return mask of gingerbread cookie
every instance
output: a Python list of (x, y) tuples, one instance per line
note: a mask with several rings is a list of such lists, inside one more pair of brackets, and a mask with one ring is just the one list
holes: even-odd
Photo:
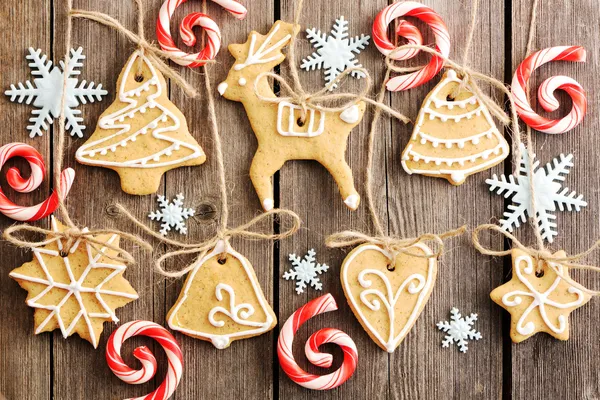
[[(233, 341), (260, 335), (273, 329), (277, 323), (276, 317), (264, 296), (252, 266), (246, 258), (232, 249), (227, 241), (219, 241), (213, 250), (203, 258), (189, 274), (177, 302), (168, 313), (167, 320), (169, 327), (186, 335), (211, 342), (217, 349), (227, 348)], [(227, 256), (222, 259), (223, 253)]]
[[(52, 240), (49, 244), (33, 249), (34, 257), (33, 261), (26, 263), (10, 272), (9, 276), (18, 282), (20, 286), (28, 292), (27, 304), (34, 309), (35, 334), (60, 329), (64, 338), (76, 333), (97, 348), (102, 331), (104, 322), (109, 321), (118, 322), (115, 310), (137, 299), (137, 293), (123, 276), (126, 266), (107, 258), (116, 256), (115, 251), (104, 247), (100, 247), (78, 241), (69, 249), (65, 248), (63, 242), (57, 237), (49, 235), (47, 240)], [(95, 238), (114, 247), (119, 245), (119, 236), (114, 234)], [(52, 230), (56, 232), (64, 232), (67, 228), (52, 217)]]
[[(154, 193), (158, 190), (161, 178), (166, 171), (183, 166), (192, 166), (204, 164), (206, 157), (201, 147), (189, 133), (185, 117), (169, 99), (166, 82), (163, 76), (144, 55), (137, 51), (132, 54), (117, 81), (118, 97), (101, 116), (96, 130), (86, 143), (77, 150), (76, 159), (83, 164), (108, 168), (118, 172), (121, 182), (122, 190), (130, 194), (142, 195)], [(141, 74), (139, 72), (140, 60), (142, 64)]]
[[(588, 302), (591, 296), (579, 288), (574, 286), (560, 277), (553, 268), (549, 268), (548, 262), (539, 260), (519, 249), (512, 249), (512, 279), (491, 292), (490, 296), (493, 301), (508, 311), (511, 315), (511, 325), (510, 336), (513, 342), (518, 343), (540, 332), (545, 332), (560, 340), (569, 340), (569, 325), (568, 318), (570, 313)], [(558, 270), (561, 275), (569, 277), (568, 269), (559, 264), (554, 263), (550, 264)], [(557, 258), (566, 258), (566, 253), (561, 250), (553, 255)], [(536, 274), (538, 263), (542, 263), (542, 274)]]
[(407, 250), (414, 254), (399, 253), (395, 256), (378, 246), (370, 244), (364, 244), (357, 247), (348, 254), (341, 267), (341, 283), (350, 307), (363, 327), (375, 343), (382, 349), (391, 353), (397, 348), (417, 320), (432, 292), (437, 274), (437, 262), (436, 258), (418, 257), (414, 255), (432, 255), (431, 249), (422, 243), (418, 243)]
[(461, 185), (468, 176), (490, 168), (502, 162), (509, 154), (508, 144), (497, 128), (486, 106), (472, 91), (468, 84), (453, 99), (451, 97), (461, 82), (455, 71), (449, 70), (443, 76), (441, 82), (426, 96), (420, 111), (410, 140), (402, 154), (402, 166), (406, 172), (444, 178), (454, 185)]
[(365, 109), (365, 102), (359, 102), (340, 112), (325, 112), (309, 107), (305, 121), (301, 120), (301, 107), (284, 101), (272, 103), (261, 100), (255, 93), (255, 88), (263, 96), (277, 98), (266, 78), (256, 82), (256, 77), (282, 63), (285, 57), (280, 50), (289, 43), (294, 32), (298, 27), (278, 20), (266, 36), (261, 35), (252, 31), (246, 44), (231, 44), (229, 50), (236, 60), (225, 81), (218, 85), (218, 92), (226, 98), (243, 104), (258, 142), (258, 148), (253, 159), (250, 171), (250, 176), (263, 208), (267, 211), (274, 207), (271, 177), (289, 160), (315, 160), (324, 166), (331, 174), (337, 183), (344, 202), (353, 211), (359, 206), (360, 198), (355, 188), (351, 170), (345, 160), (345, 154), (349, 133), (362, 119)]

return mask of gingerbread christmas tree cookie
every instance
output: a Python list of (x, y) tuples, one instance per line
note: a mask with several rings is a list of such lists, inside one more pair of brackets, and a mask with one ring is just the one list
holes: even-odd
[[(569, 340), (569, 314), (589, 301), (591, 296), (580, 288), (573, 285), (558, 275), (557, 271), (564, 277), (569, 277), (568, 269), (559, 264), (539, 260), (519, 249), (512, 249), (512, 256), (513, 271), (511, 280), (492, 291), (490, 295), (491, 299), (511, 314), (511, 325), (510, 336), (513, 342), (518, 343), (540, 332), (545, 332), (560, 340)], [(553, 254), (557, 258), (563, 258), (567, 255), (563, 250)], [(537, 267), (541, 263), (541, 270)]]
[[(123, 276), (126, 266), (109, 258), (117, 255), (114, 250), (79, 241), (75, 242), (70, 249), (65, 248), (63, 242), (57, 237), (49, 235), (47, 239), (52, 242), (42, 247), (33, 248), (34, 259), (10, 272), (10, 277), (17, 281), (21, 287), (28, 292), (27, 304), (34, 309), (35, 334), (60, 329), (64, 339), (76, 333), (82, 338), (88, 341), (96, 348), (98, 345), (104, 322), (109, 321), (118, 322), (115, 310), (137, 299), (137, 293)], [(114, 234), (95, 238), (114, 247), (119, 245), (119, 236)], [(52, 217), (52, 230), (56, 232), (64, 232), (66, 228)]]
[(96, 130), (87, 142), (76, 151), (76, 159), (83, 164), (103, 167), (115, 170), (120, 176), (122, 189), (127, 193), (141, 195), (157, 192), (163, 174), (167, 171), (178, 167), (199, 165), (205, 162), (206, 156), (198, 143), (189, 133), (185, 117), (169, 99), (165, 80), (163, 76), (144, 55), (137, 51), (130, 57), (117, 82), (118, 97), (101, 116)]
[(406, 172), (444, 178), (454, 185), (461, 185), (468, 176), (492, 167), (503, 161), (509, 154), (508, 144), (497, 128), (485, 104), (473, 93), (468, 84), (456, 94), (454, 94), (461, 82), (455, 71), (449, 70), (443, 76), (442, 80), (428, 95), (424, 101), (420, 111), (410, 140), (402, 154), (402, 166)]

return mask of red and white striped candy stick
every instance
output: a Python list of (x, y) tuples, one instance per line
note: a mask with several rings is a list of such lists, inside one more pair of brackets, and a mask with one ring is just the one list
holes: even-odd
[(180, 382), (183, 368), (183, 355), (177, 342), (170, 332), (158, 324), (147, 321), (132, 321), (121, 326), (112, 334), (107, 343), (106, 358), (109, 367), (118, 378), (130, 384), (142, 384), (149, 381), (156, 374), (157, 362), (151, 351), (147, 347), (142, 346), (135, 349), (133, 354), (142, 363), (142, 369), (138, 370), (131, 369), (123, 360), (120, 354), (122, 344), (129, 338), (135, 336), (147, 336), (157, 341), (163, 348), (167, 356), (169, 365), (166, 378), (155, 391), (145, 396), (129, 399), (130, 400), (165, 400), (171, 397)]
[(527, 90), (529, 80), (534, 70), (545, 63), (552, 61), (563, 61), (586, 62), (586, 53), (584, 48), (579, 46), (558, 46), (544, 49), (533, 53), (520, 64), (513, 77), (512, 84), (512, 91), (514, 98), (516, 110), (522, 120), (530, 127), (541, 132), (552, 134), (564, 133), (572, 129), (580, 123), (585, 115), (587, 108), (587, 98), (584, 90), (578, 82), (566, 76), (556, 76), (546, 79), (540, 86), (538, 90), (538, 101), (545, 110), (550, 112), (559, 109), (559, 103), (554, 94), (554, 90), (563, 89), (572, 99), (572, 108), (570, 113), (561, 119), (551, 120), (538, 115), (532, 108), (528, 101)]
[(342, 384), (352, 376), (356, 368), (358, 360), (358, 355), (355, 343), (348, 335), (338, 329), (328, 328), (322, 329), (311, 335), (305, 346), (305, 353), (309, 361), (314, 365), (327, 368), (332, 366), (332, 355), (319, 352), (319, 346), (326, 343), (334, 343), (340, 346), (344, 354), (344, 359), (340, 368), (331, 374), (319, 376), (305, 372), (295, 361), (292, 351), (292, 346), (295, 333), (304, 322), (317, 315), (325, 312), (337, 310), (336, 302), (330, 293), (308, 302), (291, 315), (282, 328), (278, 340), (277, 351), (280, 364), (284, 372), (296, 383), (308, 389), (321, 390), (332, 389)]
[[(196, 67), (204, 65), (207, 60), (211, 60), (215, 58), (221, 46), (221, 35), (220, 30), (216, 23), (207, 15), (199, 12), (189, 14), (183, 20), (180, 26), (180, 34), (185, 44), (192, 47), (196, 42), (196, 38), (192, 30), (194, 26), (199, 26), (203, 28), (207, 36), (207, 41), (206, 45), (200, 52), (191, 54), (180, 50), (176, 45), (171, 35), (170, 26), (170, 21), (176, 8), (188, 0), (166, 0), (163, 4), (160, 10), (156, 30), (158, 41), (162, 49), (167, 52), (172, 54), (175, 62), (183, 66)], [(247, 13), (246, 8), (235, 0), (212, 0), (216, 3), (219, 4), (238, 19), (244, 19)]]
[[(44, 161), (42, 155), (34, 148), (26, 144), (20, 143), (11, 143), (0, 147), (0, 170), (8, 160), (14, 157), (20, 157), (25, 158), (28, 162), (31, 170), (29, 178), (23, 178), (18, 168), (14, 167), (10, 168), (7, 172), (6, 177), (8, 185), (13, 189), (21, 193), (28, 193), (38, 188), (44, 179), (46, 171)], [(19, 221), (35, 221), (45, 217), (53, 213), (59, 205), (59, 200), (57, 192), (53, 192), (51, 196), (43, 202), (37, 205), (28, 207), (18, 205), (9, 200), (0, 187), (0, 212), (10, 218)], [(75, 174), (74, 169), (68, 168), (61, 172), (60, 189), (62, 200), (64, 200), (69, 192), (73, 182)]]
[[(415, 56), (419, 52), (414, 49), (409, 49), (391, 53), (396, 47), (387, 36), (388, 27), (394, 19), (404, 16), (409, 16), (417, 18), (428, 24), (435, 34), (436, 50), (445, 57), (448, 57), (450, 49), (450, 39), (448, 30), (444, 22), (438, 14), (430, 8), (420, 3), (412, 1), (397, 2), (386, 7), (376, 16), (372, 30), (374, 43), (381, 53), (387, 56), (392, 53), (391, 58), (398, 60), (406, 60)], [(389, 80), (386, 85), (388, 90), (393, 91), (407, 90), (423, 84), (430, 80), (440, 71), (444, 64), (444, 60), (434, 55), (430, 62), (420, 70), (407, 74), (394, 77)], [(413, 33), (409, 36), (404, 36), (400, 30), (405, 21), (401, 21), (397, 34), (406, 38), (409, 44), (422, 44), (422, 39), (420, 33), (418, 39)], [(408, 29), (409, 33), (413, 31), (414, 25), (405, 25), (404, 29)], [(419, 38), (421, 43), (416, 42)]]

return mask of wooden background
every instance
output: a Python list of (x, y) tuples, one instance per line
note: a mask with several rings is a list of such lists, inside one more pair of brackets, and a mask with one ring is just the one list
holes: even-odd
[[(336, 390), (312, 393), (291, 382), (279, 368), (275, 351), (278, 329), (256, 338), (235, 342), (228, 350), (217, 350), (209, 343), (176, 334), (185, 353), (185, 371), (174, 399), (353, 398), (398, 398), (421, 399), (467, 398), (600, 399), (600, 376), (595, 365), (600, 349), (597, 321), (600, 305), (595, 299), (571, 316), (571, 340), (561, 343), (542, 333), (516, 346), (508, 338), (509, 315), (489, 300), (489, 292), (508, 278), (511, 260), (482, 256), (472, 248), (468, 234), (449, 243), (431, 299), (409, 335), (392, 356), (380, 350), (368, 337), (347, 306), (338, 278), (345, 251), (324, 248), (325, 236), (342, 229), (372, 229), (364, 204), (355, 212), (347, 211), (330, 176), (316, 162), (290, 162), (275, 176), (278, 204), (296, 211), (304, 221), (303, 229), (292, 238), (278, 243), (234, 241), (234, 247), (252, 261), (264, 292), (282, 323), (298, 307), (321, 294), (311, 289), (297, 296), (292, 283), (281, 279), (290, 252), (302, 254), (315, 247), (319, 259), (332, 267), (322, 278), (324, 290), (332, 293), (339, 302), (339, 311), (314, 318), (299, 331), (295, 348), (301, 366), (317, 373), (301, 352), (307, 337), (318, 328), (330, 326), (344, 330), (355, 340), (359, 350), (359, 366), (353, 378)], [(133, 347), (145, 342), (156, 352), (161, 368), (153, 382), (139, 386), (125, 385), (110, 372), (104, 360), (105, 342), (115, 327), (107, 323), (98, 351), (76, 336), (64, 341), (59, 333), (33, 335), (32, 310), (24, 304), (26, 294), (8, 275), (10, 270), (31, 259), (31, 254), (0, 242), (0, 397), (9, 400), (38, 399), (119, 399), (147, 394), (163, 379), (166, 361), (161, 349), (150, 340), (132, 339), (123, 348), (129, 362)], [(532, 88), (549, 76), (563, 74), (573, 77), (588, 91), (589, 111), (582, 125), (564, 135), (534, 134), (535, 151), (543, 165), (562, 152), (574, 152), (576, 164), (564, 185), (583, 193), (590, 206), (577, 213), (558, 213), (559, 235), (554, 247), (572, 253), (586, 249), (599, 236), (600, 184), (598, 177), (599, 122), (599, 6), (596, 0), (541, 0), (534, 49), (558, 45), (583, 45), (589, 53), (586, 64), (552, 63), (537, 70)], [(443, 180), (407, 175), (400, 166), (400, 156), (413, 128), (384, 117), (379, 124), (374, 168), (377, 205), (390, 233), (409, 236), (490, 222), (501, 215), (507, 203), (501, 196), (491, 195), (483, 181), (493, 173), (511, 172), (510, 161), (469, 178), (465, 184), (455, 188)], [(5, 39), (0, 46), (0, 75), (2, 88), (31, 78), (25, 57), (28, 46), (39, 48), (56, 61), (64, 55), (65, 0), (13, 0), (0, 11)], [(508, 83), (525, 52), (532, 0), (481, 0), (469, 65)], [(201, 167), (176, 169), (165, 175), (160, 191), (170, 197), (180, 192), (200, 214), (189, 222), (191, 241), (212, 236), (219, 207), (214, 145), (206, 122), (206, 97), (187, 99), (178, 87), (170, 85), (170, 98), (186, 114), (190, 130), (206, 151), (209, 160)], [(75, 168), (77, 176), (67, 204), (79, 226), (134, 228), (111, 211), (110, 205), (118, 200), (141, 218), (156, 207), (155, 196), (134, 197), (121, 193), (117, 175), (109, 170), (78, 165), (73, 154), (84, 140), (68, 138), (65, 165)], [(225, 150), (232, 227), (258, 214), (260, 205), (247, 175), (256, 143), (241, 104), (217, 98), (217, 115)], [(113, 101), (117, 76), (134, 47), (114, 31), (87, 21), (74, 21), (73, 47), (82, 46), (87, 57), (81, 78), (103, 83), (109, 94), (104, 101), (82, 107), (90, 135), (100, 113)], [(165, 325), (165, 315), (178, 296), (183, 281), (166, 280), (152, 272), (150, 256), (133, 249), (139, 264), (129, 268), (125, 276), (141, 294), (140, 299), (117, 312), (122, 321), (145, 318)], [(222, 29), (224, 44), (244, 42), (250, 29), (265, 33), (276, 19), (293, 20), (294, 0), (243, 0), (250, 10), (246, 21), (235, 20), (212, 2), (208, 11)], [(344, 15), (350, 22), (350, 34), (370, 33), (372, 21), (388, 0), (328, 1), (306, 0), (302, 28), (317, 27), (327, 32), (337, 16)], [(0, 96), (0, 145), (19, 140), (36, 146), (51, 163), (52, 133), (30, 140), (25, 127), (33, 107), (10, 103), (5, 96)], [(436, 321), (448, 319), (451, 306), (480, 314), (476, 326), (484, 338), (470, 345), (467, 354), (439, 347), (444, 335), (435, 328)], [(444, 18), (452, 35), (452, 58), (461, 58), (471, 10), (470, 0), (422, 0)], [(347, 155), (360, 193), (364, 195), (367, 132), (373, 112), (371, 108), (350, 137)], [(137, 12), (132, 1), (75, 0), (75, 8), (106, 12), (134, 30)], [(388, 94), (386, 99), (394, 108), (414, 118), (425, 95), (436, 84), (437, 79), (409, 92)], [(378, 87), (383, 75), (383, 59), (372, 43), (358, 58), (371, 73)], [(234, 59), (222, 48), (216, 65), (207, 69), (214, 86), (224, 79)], [(147, 35), (154, 40), (155, 22), (162, 0), (144, 0)], [(7, 194), (19, 204), (32, 204), (45, 198), (50, 190), (48, 182), (31, 195)], [(177, 69), (203, 93), (203, 69)], [(321, 71), (300, 73), (308, 89), (317, 89), (324, 83)], [(188, 1), (175, 14), (177, 24), (189, 11), (201, 9), (201, 1)], [(598, 289), (600, 278), (576, 272), (582, 283)], [(302, 36), (299, 58), (310, 53), (310, 47)], [(562, 95), (562, 109), (552, 116), (564, 115), (571, 103)], [(518, 231), (523, 240), (533, 240), (524, 226)], [(506, 244), (496, 236), (488, 243), (499, 248)], [(13, 223), (0, 215), (0, 230)], [(334, 346), (326, 346), (336, 354), (336, 368), (342, 355)], [(181, 268), (190, 260), (181, 259), (170, 267)], [(597, 256), (588, 261), (598, 264)]]

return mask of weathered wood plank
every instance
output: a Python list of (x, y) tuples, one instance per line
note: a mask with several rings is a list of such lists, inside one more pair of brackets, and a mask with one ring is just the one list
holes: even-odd
[[(371, 223), (366, 209), (364, 183), (367, 159), (367, 137), (373, 111), (368, 109), (360, 125), (354, 128), (349, 137), (346, 158), (353, 172), (355, 186), (362, 198), (359, 210), (352, 212), (345, 207), (337, 186), (330, 174), (316, 162), (292, 161), (285, 165), (280, 173), (280, 190), (281, 206), (294, 210), (302, 218), (304, 229), (281, 244), (280, 267), (276, 278), (280, 288), (279, 316), (282, 323), (299, 307), (308, 301), (328, 292), (332, 293), (338, 304), (339, 310), (313, 319), (300, 329), (295, 341), (294, 354), (300, 365), (309, 372), (323, 374), (323, 370), (310, 365), (304, 354), (304, 344), (309, 336), (320, 328), (329, 327), (340, 329), (352, 337), (359, 350), (359, 364), (354, 376), (339, 388), (331, 391), (309, 391), (295, 384), (279, 369), (279, 393), (282, 398), (386, 398), (389, 388), (388, 377), (389, 369), (388, 354), (380, 350), (370, 339), (353, 315), (344, 296), (339, 277), (340, 267), (347, 252), (325, 248), (324, 240), (328, 235), (346, 229), (354, 229), (367, 232), (371, 229)], [(386, 5), (386, 1), (353, 2), (329, 2), (326, 7), (314, 0), (305, 0), (301, 23), (301, 31), (298, 37), (297, 64), (314, 50), (307, 40), (303, 30), (314, 27), (328, 33), (336, 19), (343, 15), (349, 22), (349, 35), (370, 34), (373, 19), (377, 12)], [(329, 271), (319, 277), (324, 284), (321, 292), (308, 288), (303, 295), (296, 295), (294, 282), (282, 280), (281, 275), (291, 267), (287, 256), (292, 252), (302, 256), (311, 248), (316, 249), (318, 261), (330, 265)], [(374, 82), (380, 82), (383, 77), (383, 63), (372, 43), (356, 58), (371, 72)], [(324, 86), (323, 70), (310, 72), (299, 71), (305, 89), (315, 91)], [(382, 203), (379, 190), (385, 186), (385, 166), (382, 162), (384, 149), (378, 145), (375, 170), (378, 204)], [(297, 1), (281, 1), (281, 19), (292, 22)], [(357, 90), (365, 82), (349, 78), (341, 90)], [(379, 138), (390, 134), (390, 123), (381, 123), (379, 130)], [(334, 349), (336, 369), (341, 361), (341, 351), (331, 344), (327, 349)], [(289, 67), (285, 62), (281, 67), (284, 77)]]
[[(390, 391), (393, 398), (437, 399), (459, 395), (460, 398), (500, 398), (502, 391), (502, 342), (500, 324), (500, 311), (490, 301), (489, 292), (502, 277), (502, 260), (492, 260), (479, 254), (470, 244), (469, 234), (447, 241), (446, 251), (439, 266), (436, 285), (430, 300), (412, 330), (390, 359)], [(390, 232), (405, 237), (413, 237), (429, 232), (443, 232), (467, 224), (471, 227), (488, 222), (492, 216), (502, 215), (503, 200), (490, 195), (484, 181), (491, 173), (503, 173), (503, 165), (471, 176), (460, 186), (454, 187), (445, 180), (416, 175), (407, 175), (400, 165), (401, 153), (409, 140), (413, 127), (392, 122), (393, 133), (385, 139)], [(503, 81), (504, 68), (504, 48), (498, 44), (503, 42), (504, 34), (503, 4), (495, 1), (480, 1), (476, 29), (469, 57), (469, 66)], [(485, 339), (471, 344), (467, 353), (462, 355), (455, 346), (444, 350), (440, 345), (444, 335), (434, 326), (437, 321), (450, 319), (449, 311), (455, 305), (464, 314), (473, 312), (480, 315), (476, 326)], [(468, 23), (471, 17), (471, 2), (433, 0), (424, 2), (442, 16), (448, 27), (452, 43), (451, 58), (460, 62), (469, 28)], [(393, 107), (415, 119), (426, 94), (440, 81), (435, 78), (427, 84), (408, 91), (391, 94)], [(428, 32), (427, 44), (434, 42), (431, 30), (420, 24), (421, 32)], [(502, 240), (498, 237), (492, 244), (502, 247)]]
[[(31, 252), (19, 250), (1, 240), (0, 245), (0, 257), (2, 268), (0, 275), (0, 354), (0, 398), (13, 399), (50, 399), (51, 379), (50, 335), (34, 336), (32, 311), (25, 303), (26, 293), (8, 275), (9, 271), (28, 261), (31, 261)], [(0, 19), (5, 27), (6, 42), (0, 48), (0, 74), (3, 90), (7, 89), (11, 83), (24, 82), (32, 79), (26, 56), (28, 47), (41, 48), (43, 53), (51, 54), (50, 40), (51, 24), (51, 0), (40, 2), (18, 2), (0, 11)], [(30, 140), (26, 127), (33, 107), (9, 102), (8, 97), (2, 95), (0, 101), (0, 121), (4, 128), (0, 133), (0, 146), (16, 141), (30, 144), (44, 156), (49, 171), (51, 160), (49, 156), (50, 134)], [(0, 183), (7, 196), (18, 204), (37, 204), (49, 195), (50, 180), (46, 179), (39, 189), (30, 194), (18, 194), (9, 188), (4, 175), (10, 166), (17, 165), (26, 175), (29, 168), (26, 162), (20, 160), (16, 162), (11, 161), (1, 172)], [(15, 222), (0, 214), (0, 230), (3, 230)], [(30, 382), (26, 386), (22, 382)]]
[[(539, 2), (535, 39), (531, 51), (559, 45), (582, 45), (588, 52), (587, 63), (555, 62), (541, 67), (532, 78), (530, 92), (534, 100), (538, 85), (549, 76), (563, 75), (570, 76), (579, 82), (588, 93), (588, 112), (582, 124), (564, 135), (548, 135), (533, 131), (533, 150), (543, 166), (561, 153), (574, 153), (574, 166), (564, 182), (564, 186), (583, 194), (589, 205), (580, 212), (556, 212), (559, 235), (550, 248), (555, 250), (563, 249), (570, 255), (587, 249), (600, 235), (600, 230), (598, 225), (599, 183), (597, 172), (600, 168), (597, 151), (600, 145), (600, 139), (594, 134), (599, 128), (599, 99), (594, 95), (600, 88), (597, 78), (600, 68), (596, 50), (600, 37), (597, 23), (599, 15), (598, 3), (590, 0), (571, 2), (549, 1)], [(590, 361), (600, 350), (595, 321), (600, 310), (597, 299), (593, 299), (570, 316), (570, 339), (566, 342), (560, 342), (547, 335), (539, 334), (517, 345), (512, 345), (512, 390), (514, 398), (598, 398), (600, 394), (597, 374)], [(513, 0), (512, 5), (512, 35), (513, 41), (512, 62), (513, 72), (524, 58), (530, 23), (532, 0)], [(600, 280), (595, 274), (574, 271), (572, 276), (586, 286), (596, 288), (600, 287)], [(566, 115), (570, 109), (570, 102), (564, 94), (560, 97), (561, 109), (550, 115), (555, 118)], [(528, 244), (535, 245), (530, 226), (525, 226), (519, 229), (519, 237)], [(598, 266), (599, 256), (593, 255), (584, 262)], [(538, 108), (542, 115), (547, 115), (544, 111)]]

